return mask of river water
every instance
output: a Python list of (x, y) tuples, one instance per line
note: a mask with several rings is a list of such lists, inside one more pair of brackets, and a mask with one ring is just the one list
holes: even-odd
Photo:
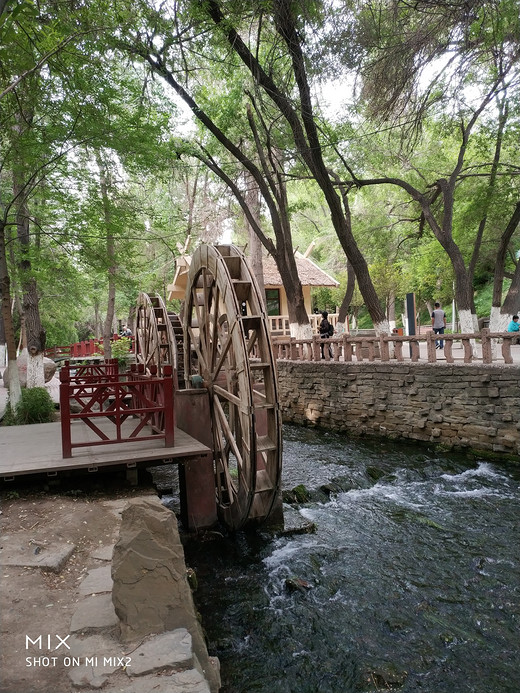
[[(199, 584), (195, 597), (208, 638), (210, 653), (220, 657), (224, 693), (341, 693), (389, 690), (431, 693), (517, 693), (520, 689), (520, 564), (519, 523), (520, 513), (519, 468), (438, 453), (410, 445), (356, 442), (335, 434), (285, 425), (283, 487), (288, 490), (301, 483), (313, 492), (310, 501), (296, 508), (302, 519), (315, 524), (315, 533), (285, 536), (264, 531), (202, 542), (188, 542), (185, 559), (197, 572)], [(319, 489), (328, 484), (328, 495)]]

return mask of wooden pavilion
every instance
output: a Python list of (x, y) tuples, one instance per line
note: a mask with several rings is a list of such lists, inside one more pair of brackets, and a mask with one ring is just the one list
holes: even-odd
[[(289, 327), (287, 298), (283, 283), (273, 256), (263, 256), (263, 271), (269, 324), (272, 334), (289, 334)], [(298, 273), (302, 286), (305, 305), (312, 326), (317, 319), (312, 310), (312, 303), (311, 290), (315, 288), (336, 288), (340, 283), (320, 268), (308, 257), (314, 244), (311, 244), (305, 253), (295, 252), (295, 256)], [(191, 256), (183, 252), (176, 260), (176, 268), (173, 282), (167, 286), (168, 300), (177, 299), (184, 299), (191, 260)]]

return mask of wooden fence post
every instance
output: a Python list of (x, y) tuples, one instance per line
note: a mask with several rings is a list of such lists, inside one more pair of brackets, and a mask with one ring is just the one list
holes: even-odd
[(492, 348), (490, 336), (490, 332), (489, 328), (482, 328), (481, 333), (482, 359), (484, 364), (492, 364)]
[(70, 369), (67, 361), (60, 371), (60, 411), (61, 427), (62, 449), (62, 455), (64, 459), (72, 458), (70, 406)]
[(164, 394), (164, 415), (165, 437), (165, 447), (173, 447), (174, 443), (174, 428), (175, 424), (174, 407), (173, 378), (172, 365), (164, 365), (164, 372), (163, 382)]

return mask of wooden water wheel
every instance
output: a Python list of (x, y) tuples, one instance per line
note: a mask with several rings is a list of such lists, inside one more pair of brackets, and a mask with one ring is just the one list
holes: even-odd
[(281, 473), (281, 420), (277, 398), (276, 372), (265, 313), (257, 284), (242, 253), (234, 246), (204, 246), (199, 247), (191, 259), (184, 314), (184, 368), (187, 387), (202, 385), (209, 393), (214, 452), (217, 501), (220, 519), (231, 529), (238, 529), (249, 523), (259, 523), (269, 516), (277, 499)]
[(136, 359), (138, 364), (144, 364), (145, 372), (150, 373), (151, 366), (157, 366), (157, 376), (162, 377), (164, 365), (171, 365), (176, 373), (178, 363), (176, 341), (172, 325), (163, 300), (160, 296), (150, 296), (145, 293), (140, 293), (138, 298), (136, 318)]

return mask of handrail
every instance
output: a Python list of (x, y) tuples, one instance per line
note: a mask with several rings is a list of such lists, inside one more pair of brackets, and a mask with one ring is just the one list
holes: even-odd
[[(77, 358), (90, 358), (96, 355), (103, 359), (104, 348), (103, 343), (98, 340), (92, 339), (85, 340), (68, 345), (50, 347), (44, 351), (44, 355), (49, 358), (56, 360), (64, 358), (66, 359)], [(130, 336), (131, 342), (129, 353), (135, 353), (135, 336)], [(120, 339), (120, 335), (114, 335), (110, 342), (114, 342)]]
[[(272, 338), (274, 355), (276, 360), (327, 361), (341, 361), (345, 362), (362, 361), (403, 362), (407, 360), (415, 363), (421, 360), (420, 343), (426, 344), (426, 358), (429, 363), (439, 363), (438, 356), (444, 354), (443, 362), (450, 364), (455, 362), (453, 347), (455, 342), (460, 342), (463, 350), (463, 362), (489, 364), (499, 361), (495, 354), (495, 346), (501, 339), (501, 358), (505, 364), (512, 364), (511, 347), (518, 334), (506, 332), (490, 332), (488, 328), (484, 328), (478, 333), (455, 333), (439, 335), (432, 332), (421, 335), (400, 336), (395, 334), (374, 336), (352, 336), (346, 333), (339, 336), (323, 339), (318, 334), (309, 339), (297, 339), (292, 337), (278, 336)], [(438, 351), (434, 343), (442, 338), (445, 349)], [(402, 350), (406, 343), (409, 347), (409, 355), (406, 359)], [(481, 355), (475, 349), (477, 342), (481, 344)]]
[[(113, 360), (93, 366), (72, 367), (66, 364), (60, 371), (60, 398), (62, 453), (64, 459), (72, 458), (72, 448), (163, 439), (166, 448), (174, 445), (174, 411), (173, 406), (174, 380), (171, 366), (164, 366), (164, 377), (158, 378), (155, 373), (145, 375), (143, 366), (128, 373), (117, 373), (117, 360)], [(72, 442), (71, 422), (81, 420), (100, 440)], [(98, 425), (103, 418), (114, 425), (110, 435)], [(122, 426), (136, 416), (138, 420), (133, 427), (126, 426), (124, 433)], [(71, 412), (71, 402), (80, 408), (78, 412)], [(151, 433), (145, 432), (145, 425), (151, 429)]]
[[(290, 336), (290, 323), (288, 315), (268, 315), (267, 320), (270, 334), (273, 335), (286, 336)], [(320, 323), (322, 319), (321, 313), (313, 313), (308, 314), (309, 322), (312, 333), (317, 332)], [(328, 313), (328, 320), (335, 329), (337, 327), (339, 317), (338, 313)], [(348, 333), (349, 328), (348, 315), (345, 321), (345, 327)]]

